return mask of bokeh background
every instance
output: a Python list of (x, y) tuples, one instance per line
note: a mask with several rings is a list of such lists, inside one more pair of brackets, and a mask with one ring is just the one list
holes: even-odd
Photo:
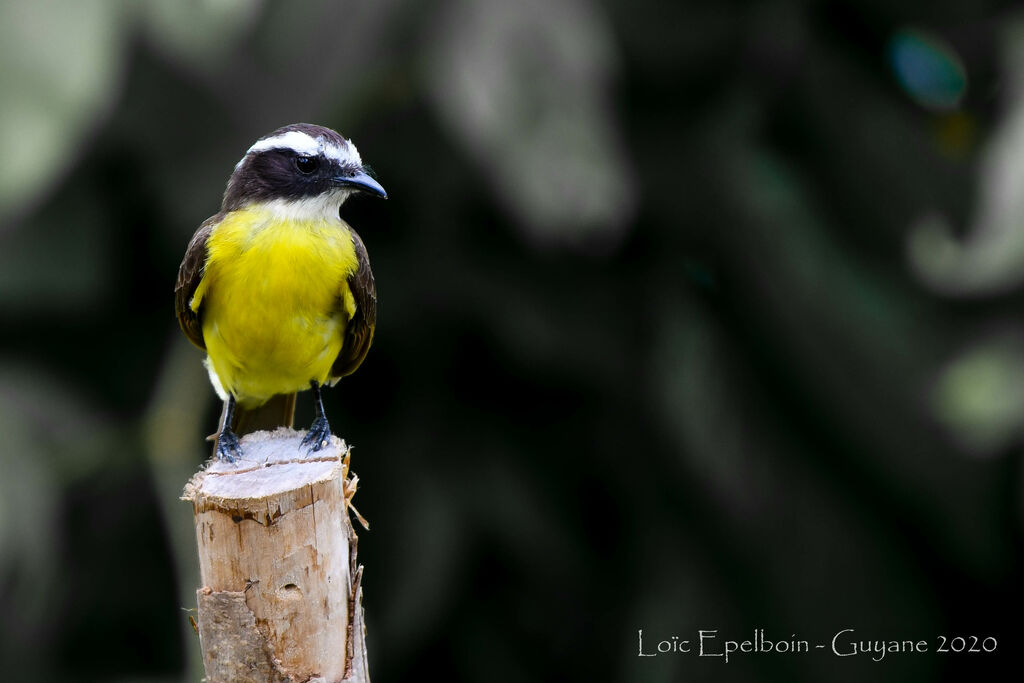
[[(389, 201), (353, 200), (343, 210), (369, 246), (381, 298), (377, 341), (362, 369), (326, 396), (331, 424), (351, 443), (362, 486), (355, 503), (373, 525), (360, 541), (372, 671), (376, 681), (405, 681), (437, 673), (452, 681), (989, 681), (1021, 651), (1024, 394), (1024, 14), (1010, 2), (956, 0), (922, 2), (490, 0), (279, 2), (252, 0), (7, 0), (0, 4), (0, 664), (6, 681), (198, 681), (198, 641), (188, 622), (198, 581), (190, 509), (177, 495), (205, 456), (219, 410), (195, 350), (176, 328), (172, 292), (178, 264), (194, 228), (217, 209), (231, 167), (255, 138), (291, 121), (321, 122), (352, 137), (391, 195)], [(749, 655), (730, 660), (677, 655), (638, 658), (638, 629), (652, 651), (657, 640), (718, 628), (720, 638), (827, 639), (845, 627), (865, 641), (994, 636), (996, 654), (889, 655), (879, 664), (860, 657)]]

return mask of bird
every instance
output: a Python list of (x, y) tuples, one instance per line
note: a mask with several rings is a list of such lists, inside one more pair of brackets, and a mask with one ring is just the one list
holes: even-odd
[(175, 284), (175, 309), (179, 326), (191, 342), (206, 352), (205, 363), (213, 389), (224, 402), (213, 453), (231, 463), (241, 456), (240, 434), (293, 424), (296, 392), (312, 389), (316, 416), (300, 445), (312, 454), (327, 445), (332, 432), (324, 410), (321, 389), (354, 372), (361, 365), (373, 341), (377, 312), (376, 287), (365, 245), (354, 229), (340, 217), (340, 209), (348, 197), (358, 193), (387, 199), (387, 193), (363, 163), (355, 144), (330, 128), (308, 123), (286, 125), (256, 140), (237, 163), (227, 183), (220, 211), (202, 223), (188, 244)]

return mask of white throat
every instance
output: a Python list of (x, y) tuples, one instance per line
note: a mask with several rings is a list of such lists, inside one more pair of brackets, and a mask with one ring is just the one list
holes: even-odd
[(302, 222), (311, 221), (323, 221), (341, 223), (339, 212), (340, 207), (351, 193), (351, 190), (339, 189), (334, 191), (316, 196), (298, 199), (284, 199), (280, 198), (259, 203), (259, 207), (270, 215), (274, 220), (283, 222), (292, 221)]

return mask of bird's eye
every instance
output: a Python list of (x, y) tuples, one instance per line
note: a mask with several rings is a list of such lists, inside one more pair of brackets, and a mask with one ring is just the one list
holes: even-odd
[(317, 169), (318, 163), (317, 159), (315, 157), (305, 156), (297, 156), (295, 159), (295, 165), (299, 172), (305, 174), (311, 174)]

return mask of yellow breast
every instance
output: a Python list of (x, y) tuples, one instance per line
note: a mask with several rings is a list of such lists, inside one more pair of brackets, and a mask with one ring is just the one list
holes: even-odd
[(308, 388), (310, 381), (325, 382), (343, 343), (345, 325), (355, 312), (355, 302), (346, 282), (358, 266), (351, 234), (344, 221), (325, 219), (287, 219), (257, 206), (231, 212), (212, 232), (207, 242), (208, 255), (205, 272), (191, 303), (193, 310), (201, 311), (203, 335), (214, 377), (225, 391), (234, 394), (242, 406), (251, 407), (262, 403), (275, 394), (288, 393)]

